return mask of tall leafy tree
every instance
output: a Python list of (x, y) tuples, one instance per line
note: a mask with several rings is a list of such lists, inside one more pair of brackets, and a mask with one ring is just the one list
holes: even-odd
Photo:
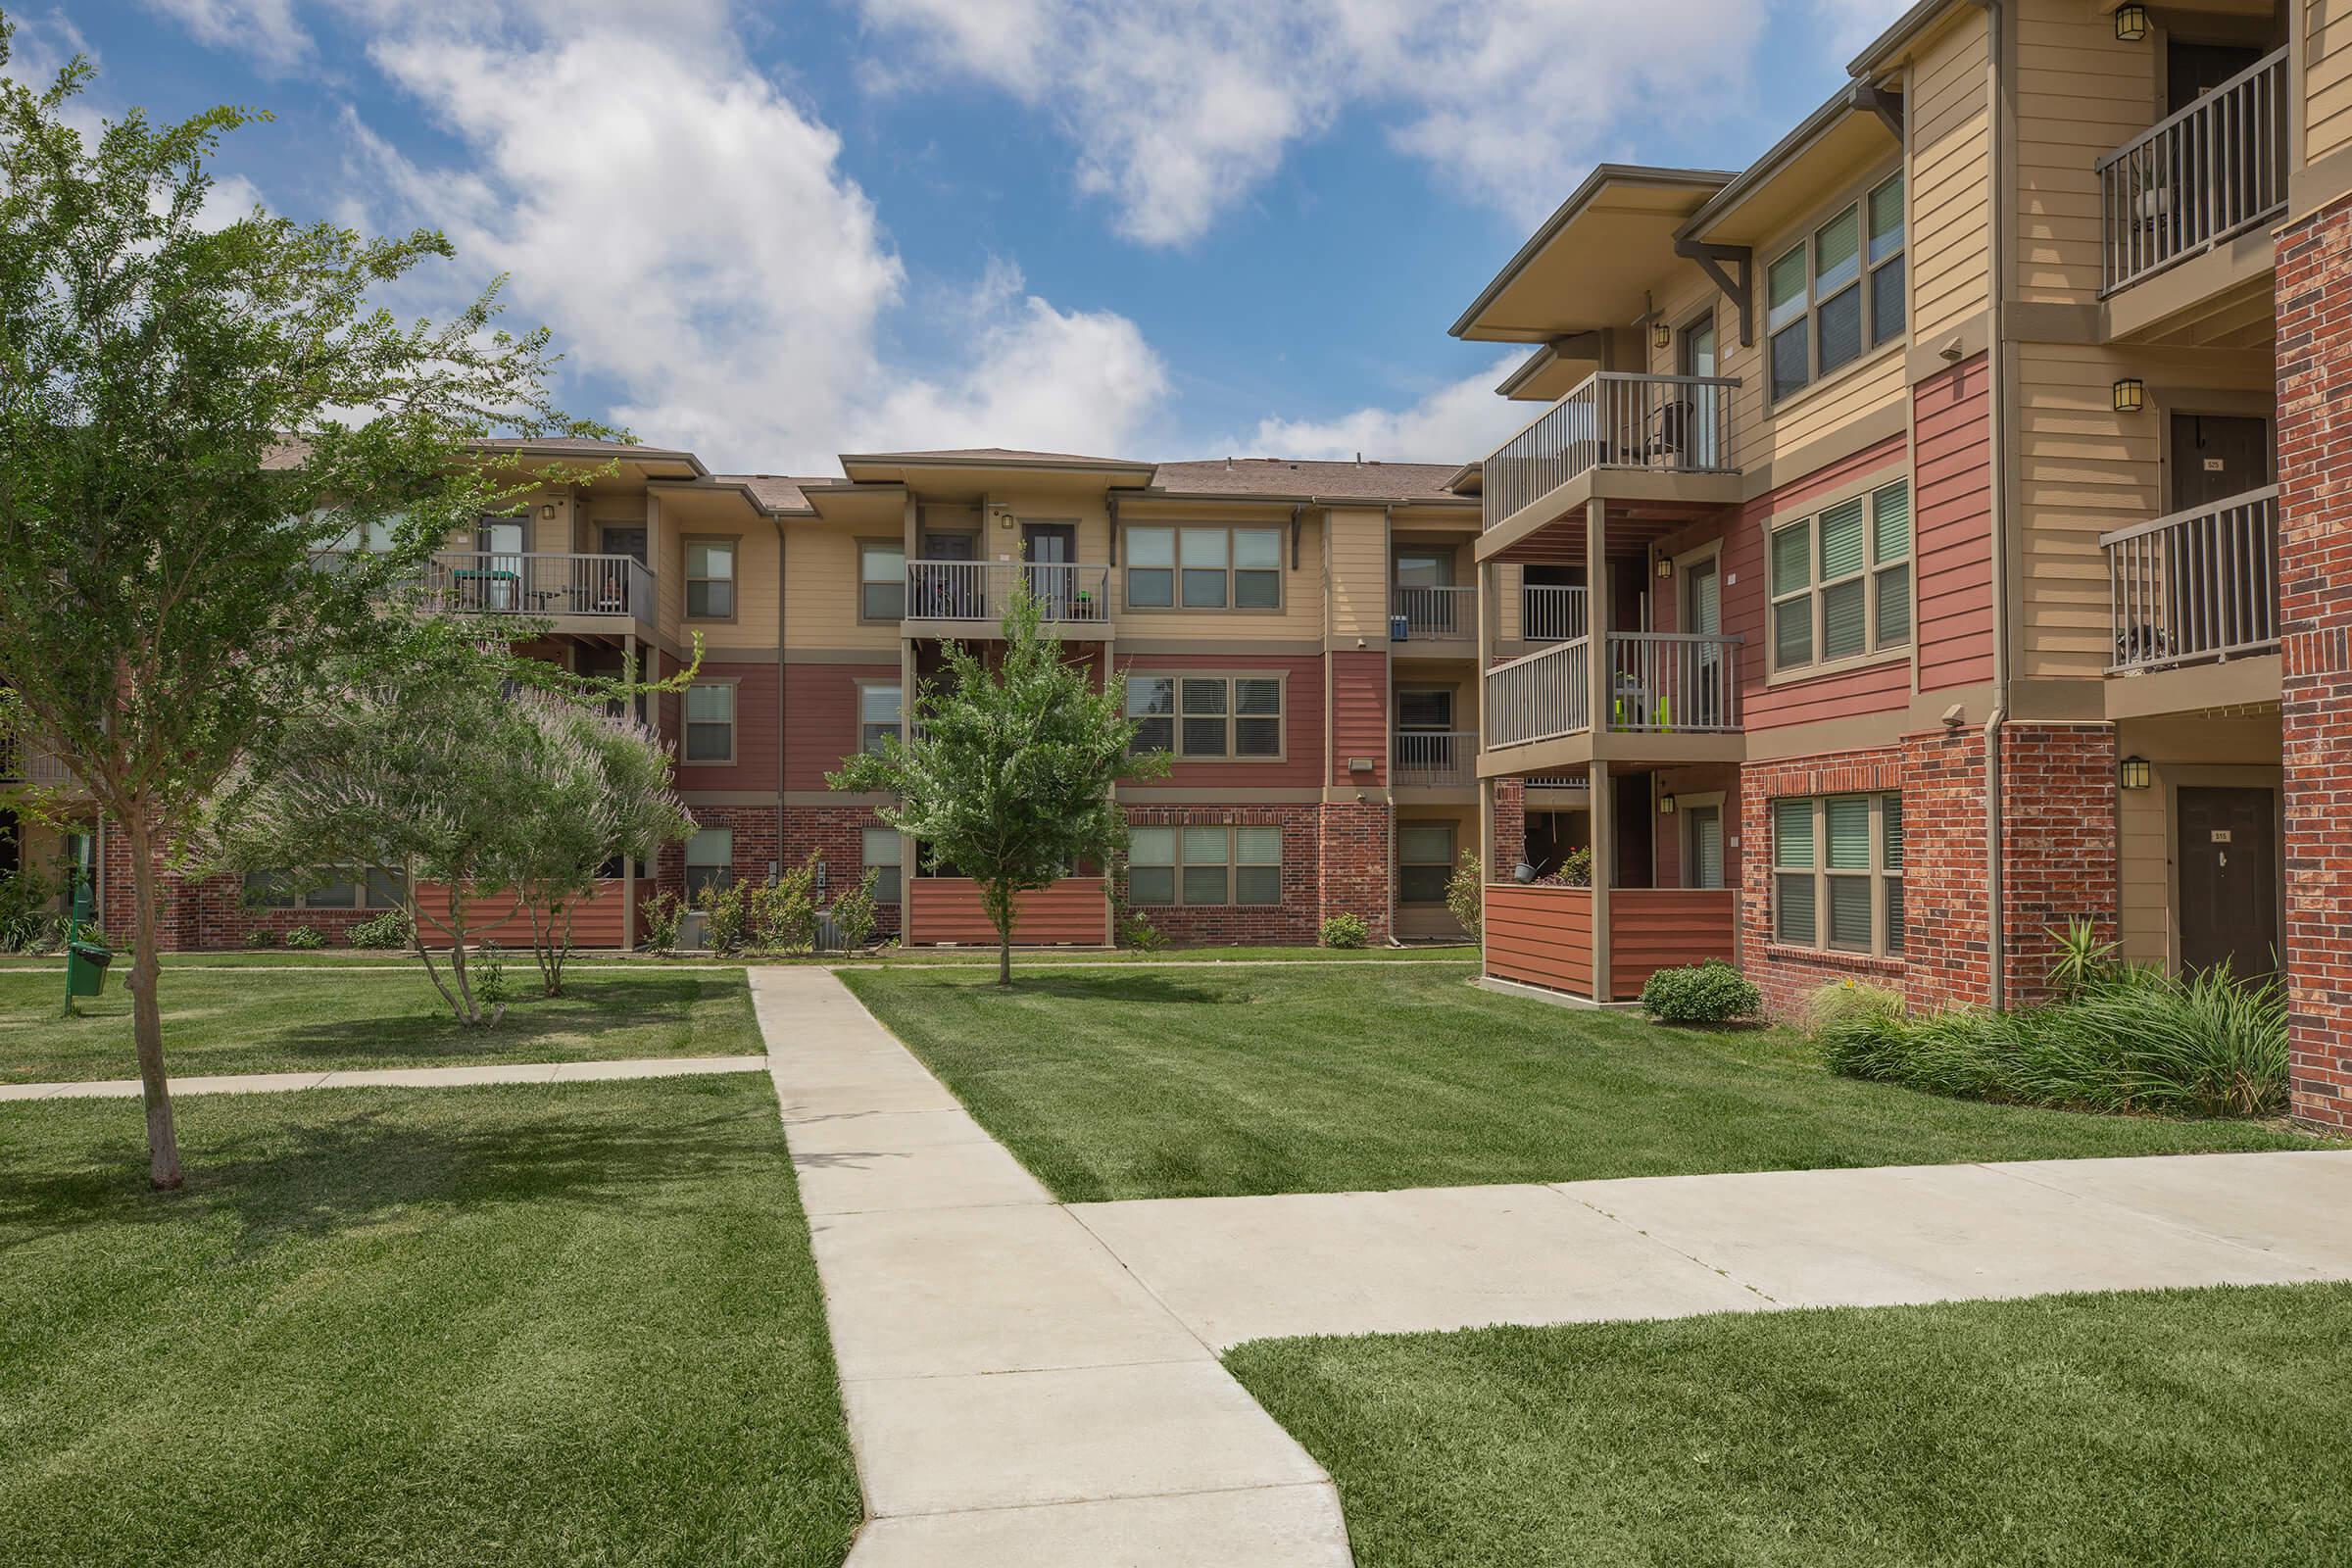
[[(132, 111), (85, 140), (68, 117), (92, 69), (77, 58), (42, 90), (0, 76), (0, 665), (24, 725), (62, 760), (124, 839), (132, 871), (129, 984), (154, 1186), (173, 1188), (182, 1180), (163, 1049), (158, 968), (159, 863), (237, 756), (271, 736), (328, 659), (383, 645), (368, 609), (385, 586), (413, 572), (453, 524), (509, 506), (539, 478), (473, 455), (481, 437), (598, 433), (557, 415), (544, 388), (551, 362), (544, 330), (515, 337), (496, 327), (496, 286), (446, 322), (401, 321), (368, 304), (371, 293), (453, 250), (436, 231), (382, 238), (254, 211), (218, 227), (204, 217), (220, 139), (269, 116), (225, 106), (163, 126)], [(335, 571), (318, 570), (319, 553), (352, 536), (382, 547)]]
[(899, 801), (877, 814), (921, 842), (927, 855), (975, 880), (1000, 942), (1000, 985), (1009, 986), (1018, 894), (1050, 887), (1083, 860), (1105, 862), (1127, 844), (1126, 825), (1110, 795), (1114, 783), (1161, 776), (1169, 764), (1165, 753), (1130, 754), (1135, 730), (1117, 694), (1097, 689), (1085, 668), (1066, 662), (1059, 639), (1042, 628), (1039, 603), (1019, 593), (1003, 620), (1002, 658), (990, 663), (959, 643), (945, 644), (946, 677), (920, 685), (911, 706), (912, 739), (886, 738), (879, 750), (852, 757), (827, 782), (835, 790), (893, 794)]

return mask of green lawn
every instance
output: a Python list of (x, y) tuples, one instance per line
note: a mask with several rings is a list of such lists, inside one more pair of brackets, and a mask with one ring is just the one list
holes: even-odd
[[(1138, 964), (1291, 961), (1315, 962), (1472, 961), (1477, 949), (1463, 945), (1336, 950), (1292, 946), (1166, 948), (1155, 952), (1069, 950), (1016, 952), (1015, 962)], [(654, 969), (715, 964), (806, 964), (883, 963), (895, 966), (994, 966), (993, 949), (894, 949), (859, 956), (830, 954), (793, 957), (721, 957), (710, 955), (607, 955), (574, 958), (573, 967), (593, 970), (621, 964)], [(167, 969), (416, 967), (413, 954), (330, 948), (307, 952), (264, 951), (167, 954), (162, 960)], [(62, 957), (0, 953), (0, 975), (12, 969), (62, 971)], [(510, 955), (510, 962), (528, 965), (528, 954)]]
[(178, 1104), (189, 1185), (175, 1197), (147, 1194), (136, 1102), (55, 1102), (0, 1108), (0, 1552), (12, 1568), (146, 1562), (281, 1568), (326, 1565), (838, 1564), (861, 1511), (806, 1230), (770, 1087), (758, 1075), (640, 1083), (189, 1098)]
[[(742, 972), (702, 970), (590, 971), (568, 975), (564, 998), (542, 998), (528, 963), (507, 967), (518, 996), (496, 1030), (463, 1030), (416, 965), (385, 972), (165, 973), (161, 985), (167, 1064), (175, 1075), (717, 1054), (760, 1054), (763, 1052)], [(135, 1077), (127, 993), (111, 974), (104, 996), (79, 1003), (84, 1017), (61, 1019), (61, 977), (0, 973), (0, 1083)]]
[(976, 974), (938, 971), (846, 972), (842, 978), (1057, 1196), (1065, 1200), (1330, 1191), (1772, 1169), (2309, 1147), (2311, 1141), (2279, 1125), (2129, 1119), (1956, 1101), (1831, 1075), (1790, 1031), (1697, 1033), (1665, 1029), (1625, 1014), (1576, 1011), (1469, 987), (1467, 967), (1422, 966), (1338, 972), (1276, 968), (1029, 973), (1006, 995)]
[(1227, 1365), (1337, 1479), (1358, 1568), (1739, 1564), (1745, 1568), (2002, 1568), (2014, 1564), (2316, 1564), (2352, 1561), (2352, 1494), (2343, 1486), (2352, 1286), (2325, 1285), (2045, 1298), (2021, 1301), (1719, 1316), (1674, 1321), (1406, 1336), (1257, 1342), (1230, 1352)]

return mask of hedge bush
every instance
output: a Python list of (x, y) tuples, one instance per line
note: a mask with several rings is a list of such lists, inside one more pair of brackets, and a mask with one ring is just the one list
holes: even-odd
[(1733, 965), (1718, 958), (1700, 964), (1661, 969), (1651, 974), (1640, 998), (1642, 1007), (1652, 1018), (1663, 1023), (1719, 1025), (1753, 1018), (1762, 1011), (1759, 991)]
[(1331, 915), (1321, 923), (1321, 940), (1324, 947), (1334, 949), (1360, 949), (1366, 946), (1369, 936), (1369, 927), (1364, 918), (1351, 912)]

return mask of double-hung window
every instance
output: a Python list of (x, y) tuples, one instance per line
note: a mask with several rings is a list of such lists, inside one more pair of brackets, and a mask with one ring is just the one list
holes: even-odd
[(685, 615), (692, 619), (732, 620), (736, 613), (736, 541), (729, 539), (688, 539), (684, 546), (685, 581)]
[(1140, 609), (1243, 610), (1279, 609), (1282, 602), (1281, 530), (1273, 529), (1205, 527), (1139, 526), (1124, 530), (1124, 575), (1127, 606)]
[(899, 904), (902, 898), (902, 841), (897, 829), (886, 827), (861, 828), (861, 867), (877, 871), (874, 899), (879, 904)]
[(862, 751), (879, 752), (884, 740), (900, 734), (902, 711), (902, 687), (896, 683), (860, 683), (858, 688), (859, 746)]
[(1406, 905), (1441, 905), (1446, 903), (1447, 886), (1452, 875), (1455, 851), (1455, 825), (1448, 822), (1399, 824), (1396, 829), (1398, 865), (1396, 896), (1398, 903)]
[(340, 867), (328, 869), (304, 885), (290, 872), (268, 870), (247, 873), (243, 880), (244, 903), (260, 908), (336, 910), (399, 908), (406, 904), (406, 875), (399, 867)]
[(865, 621), (898, 621), (905, 617), (906, 569), (905, 550), (902, 546), (870, 542), (859, 544), (859, 616)]
[(1873, 794), (1780, 800), (1773, 804), (1774, 932), (1776, 941), (1789, 946), (1885, 956), (1899, 955), (1904, 947), (1902, 805), (1899, 794)]
[(1137, 728), (1131, 749), (1137, 753), (1168, 750), (1184, 760), (1279, 760), (1283, 755), (1283, 680), (1278, 676), (1227, 675), (1129, 675), (1126, 679), (1126, 712)]
[(691, 763), (732, 763), (735, 759), (736, 688), (732, 682), (691, 684), (685, 694), (684, 761)]
[(1903, 176), (1898, 172), (1847, 205), (1768, 265), (1766, 280), (1769, 376), (1772, 400), (1779, 401), (1900, 335), (1906, 326), (1904, 251), (1906, 236)]
[(1898, 481), (1771, 530), (1768, 547), (1772, 628), (1772, 668), (1776, 673), (1841, 662), (1909, 645), (1912, 634), (1911, 572), (1912, 534), (1909, 481)]
[(1128, 902), (1135, 906), (1272, 906), (1281, 903), (1281, 828), (1273, 825), (1229, 825), (1141, 826), (1130, 830)]
[(707, 889), (723, 889), (733, 883), (732, 855), (732, 830), (728, 828), (702, 828), (689, 837), (685, 848), (684, 888), (687, 900), (692, 903)]

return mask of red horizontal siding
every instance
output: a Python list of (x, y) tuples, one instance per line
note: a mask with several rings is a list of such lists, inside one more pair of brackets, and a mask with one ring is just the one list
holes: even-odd
[(1489, 883), (1485, 889), (1484, 923), (1485, 972), (1491, 976), (1543, 986), (1588, 997), (1592, 994), (1592, 905), (1591, 889)]
[(1611, 892), (1609, 906), (1611, 990), (1616, 1001), (1637, 998), (1650, 975), (1658, 969), (1697, 963), (1711, 958), (1734, 959), (1736, 953), (1736, 890), (1728, 889), (1616, 889)]
[(825, 774), (839, 767), (843, 758), (858, 749), (858, 681), (895, 682), (902, 674), (897, 662), (872, 664), (790, 663), (783, 666), (786, 723), (782, 749), (784, 789), (792, 791), (825, 791)]
[[(1386, 783), (1388, 766), (1389, 659), (1384, 652), (1344, 652), (1332, 654), (1333, 726), (1332, 785)], [(1350, 758), (1372, 758), (1375, 766), (1369, 775), (1349, 771)]]
[(1255, 655), (1120, 655), (1117, 661), (1117, 672), (1171, 673), (1202, 669), (1230, 672), (1277, 671), (1285, 673), (1285, 758), (1278, 761), (1178, 762), (1158, 785), (1195, 788), (1227, 786), (1275, 788), (1319, 787), (1323, 780), (1325, 693), (1322, 661), (1314, 656), (1292, 657)]
[(1915, 391), (1916, 464), (1916, 632), (1919, 644), (1919, 685), (1924, 692), (1989, 681), (1993, 668), (1993, 591), (1991, 579), (1991, 473), (1987, 360), (1981, 355), (1919, 384)]
[[(1013, 941), (1024, 946), (1065, 945), (1105, 946), (1108, 942), (1108, 908), (1104, 880), (1099, 877), (1073, 877), (1016, 897)], [(999, 938), (982, 905), (978, 884), (966, 878), (915, 878), (906, 882), (907, 942), (914, 945), (993, 945)]]
[[(571, 912), (571, 942), (578, 948), (614, 949), (626, 946), (622, 933), (623, 884), (619, 879), (599, 879), (592, 897), (575, 905)], [(468, 900), (469, 941), (489, 940), (509, 948), (527, 948), (533, 940), (529, 916), (513, 894), (502, 892)], [(439, 930), (451, 911), (447, 885), (420, 882), (416, 889), (416, 901), (427, 946), (447, 945)]]
[(668, 730), (680, 760), (676, 770), (678, 788), (688, 791), (774, 791), (781, 758), (777, 710), (778, 666), (772, 663), (736, 663), (705, 662), (697, 680), (733, 680), (736, 685), (734, 764), (720, 765), (685, 762), (682, 711), (674, 721), (679, 727)]

